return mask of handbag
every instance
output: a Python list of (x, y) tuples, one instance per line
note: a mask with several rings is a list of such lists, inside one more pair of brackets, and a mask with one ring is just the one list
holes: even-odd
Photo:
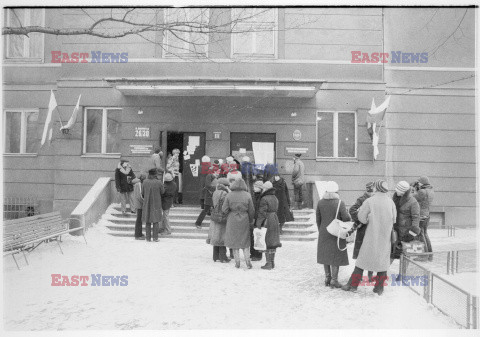
[(222, 212), (223, 203), (227, 193), (223, 193), (220, 197), (218, 204), (215, 206), (211, 212), (210, 217), (213, 221), (219, 224), (226, 224), (228, 215)]
[(267, 228), (263, 227), (260, 229), (256, 228), (253, 230), (254, 242), (254, 249), (260, 251), (264, 251), (267, 249), (265, 240), (266, 236)]
[(345, 222), (341, 220), (337, 219), (340, 206), (341, 202), (341, 200), (339, 200), (337, 208), (335, 217), (330, 224), (326, 228), (329, 233), (337, 237), (337, 246), (339, 250), (343, 251), (347, 249), (347, 246), (343, 249), (341, 249), (339, 244), (341, 236), (345, 235), (346, 243), (350, 243), (354, 241), (354, 235), (350, 235), (346, 236), (345, 234), (352, 229), (354, 222), (348, 221), (350, 222)]

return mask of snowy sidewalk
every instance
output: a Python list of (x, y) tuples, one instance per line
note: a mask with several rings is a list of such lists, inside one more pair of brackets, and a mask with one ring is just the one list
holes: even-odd
[[(387, 286), (383, 296), (373, 295), (371, 287), (365, 287), (354, 294), (323, 287), (323, 268), (316, 263), (316, 242), (284, 242), (277, 254), (275, 271), (260, 270), (265, 261), (255, 262), (253, 270), (247, 270), (242, 260), (242, 269), (235, 269), (233, 261), (228, 264), (214, 263), (211, 258), (212, 247), (199, 240), (170, 240), (161, 238), (159, 244), (107, 235), (103, 226), (97, 225), (87, 232), (88, 245), (79, 237), (65, 236), (63, 246), (65, 255), (61, 255), (56, 244), (42, 245), (29, 256), (30, 265), (17, 270), (11, 258), (4, 258), (4, 327), (8, 330), (129, 329), (254, 329), (262, 328), (277, 329), (294, 328), (298, 329), (345, 328), (458, 328), (455, 324), (406, 287)], [(89, 275), (95, 273), (106, 275), (128, 275), (128, 287), (102, 287), (85, 287), (51, 287), (51, 274), (74, 275)], [(351, 266), (341, 268), (340, 281), (345, 284), (355, 264), (351, 260)], [(396, 262), (388, 274), (397, 273), (399, 267)]]

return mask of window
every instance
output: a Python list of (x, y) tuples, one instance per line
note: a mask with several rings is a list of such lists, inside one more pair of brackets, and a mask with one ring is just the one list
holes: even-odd
[[(20, 59), (43, 60), (44, 50), (44, 33), (31, 33), (27, 36), (19, 35), (6, 35), (6, 59)], [(15, 8), (7, 10), (7, 25), (11, 27), (36, 26), (44, 26), (44, 9), (38, 8)]]
[(7, 110), (5, 113), (5, 153), (32, 154), (37, 152), (39, 141), (37, 138), (37, 126), (39, 114), (39, 110)]
[(117, 108), (86, 108), (84, 118), (84, 153), (89, 154), (116, 154), (120, 153), (121, 131), (121, 114), (122, 110)]
[(317, 158), (356, 158), (357, 154), (357, 147), (356, 145), (357, 133), (356, 112), (333, 112), (329, 111), (325, 112), (317, 112)]
[(208, 45), (208, 31), (207, 26), (209, 22), (209, 10), (204, 8), (179, 8), (175, 9), (167, 9), (165, 12), (165, 23), (170, 25), (170, 29), (166, 33), (164, 41), (165, 49), (167, 57), (182, 56), (192, 56), (201, 57), (207, 55)]
[(232, 56), (238, 57), (276, 58), (277, 20), (277, 10), (264, 8), (236, 8), (232, 10)]

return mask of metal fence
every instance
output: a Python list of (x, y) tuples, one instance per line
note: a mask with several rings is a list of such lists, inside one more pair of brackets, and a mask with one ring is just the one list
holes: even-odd
[(458, 324), (464, 328), (471, 329), (478, 329), (478, 297), (441, 276), (438, 274), (453, 274), (462, 271), (468, 272), (477, 271), (476, 264), (476, 250), (466, 250), (464, 251), (457, 251), (433, 253), (433, 260), (429, 262), (428, 258), (430, 254), (401, 255), (400, 266), (401, 282), (434, 306), (440, 311), (451, 318)]
[(36, 197), (4, 197), (4, 204), (3, 219), (6, 220), (16, 219), (25, 217), (30, 216), (39, 215), (39, 205), (38, 201)]

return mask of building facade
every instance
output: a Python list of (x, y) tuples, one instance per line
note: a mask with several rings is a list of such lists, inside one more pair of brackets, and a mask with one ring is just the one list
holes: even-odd
[[(294, 153), (302, 152), (310, 189), (314, 181), (335, 180), (339, 183), (341, 198), (349, 205), (354, 203), (368, 181), (385, 178), (391, 186), (398, 180), (413, 181), (423, 175), (429, 176), (436, 193), (433, 208), (436, 221), (458, 226), (475, 225), (475, 165), (474, 8), (427, 9), (394, 8), (265, 8), (248, 20), (249, 11), (236, 8), (184, 9), (142, 9), (136, 19), (163, 23), (178, 19), (178, 15), (227, 25), (240, 15), (247, 18), (237, 24), (239, 32), (217, 32), (205, 35), (190, 33), (180, 36), (159, 32), (108, 39), (84, 35), (62, 36), (34, 33), (30, 37), (4, 36), (3, 88), (4, 106), (4, 196), (35, 196), (39, 199), (42, 212), (58, 210), (67, 217), (99, 177), (112, 176), (121, 156), (129, 159), (135, 172), (147, 169), (149, 155), (159, 146), (166, 154), (176, 147), (181, 149), (185, 201), (192, 204), (198, 202), (198, 164), (204, 153), (215, 159), (229, 156), (272, 157), (282, 176), (290, 175)], [(77, 8), (38, 9), (4, 10), (5, 22), (11, 25), (35, 23), (51, 27), (80, 28), (105, 15), (110, 9), (87, 9), (89, 15)], [(366, 116), (374, 98), (378, 106), (389, 94), (391, 99), (379, 136), (379, 155), (374, 161), (372, 142), (366, 127)], [(55, 94), (58, 107), (53, 117), (53, 138), (40, 147), (51, 91)], [(61, 133), (60, 128), (70, 117), (80, 95), (81, 111), (70, 133)], [(398, 53), (428, 53), (428, 62), (401, 58)], [(372, 62), (372, 53), (388, 53), (388, 62)], [(455, 27), (454, 15), (460, 22), (455, 41), (447, 39)], [(352, 52), (369, 55), (363, 62), (353, 62)], [(113, 15), (123, 16), (125, 9), (113, 9)], [(393, 63), (392, 50), (400, 62)], [(66, 52), (70, 62), (61, 62)], [(73, 53), (78, 53), (78, 62), (73, 62)], [(80, 53), (89, 53), (83, 63)]]

